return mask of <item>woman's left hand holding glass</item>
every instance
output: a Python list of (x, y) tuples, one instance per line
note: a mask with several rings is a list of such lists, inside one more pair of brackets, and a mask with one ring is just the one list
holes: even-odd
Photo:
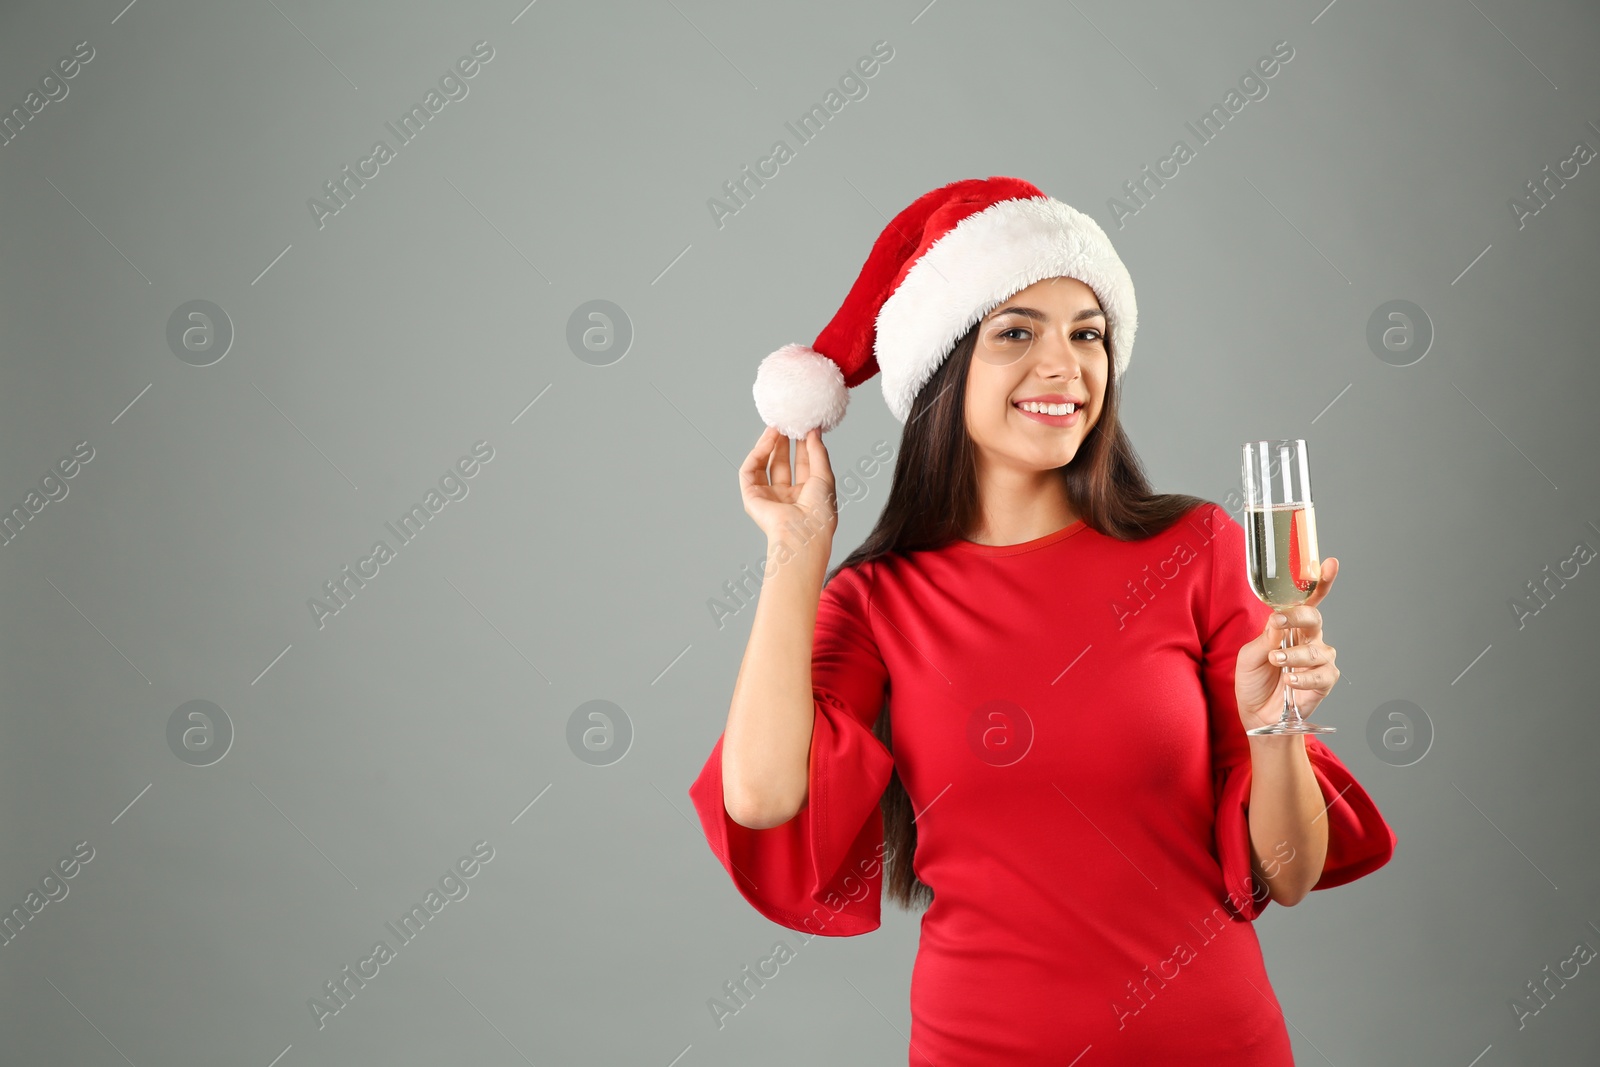
[[(1336, 557), (1323, 559), (1317, 588), (1304, 603), (1274, 612), (1259, 636), (1241, 648), (1236, 662), (1235, 687), (1238, 710), (1245, 730), (1277, 723), (1284, 712), (1283, 691), (1286, 685), (1294, 690), (1294, 699), (1302, 717), (1308, 717), (1337, 682), (1340, 673), (1335, 663), (1337, 650), (1323, 640), (1322, 617), (1316, 606), (1328, 595), (1339, 567)], [(1279, 648), (1289, 627), (1296, 629), (1296, 643), (1286, 650)], [(1277, 625), (1272, 620), (1282, 614), (1288, 621)]]

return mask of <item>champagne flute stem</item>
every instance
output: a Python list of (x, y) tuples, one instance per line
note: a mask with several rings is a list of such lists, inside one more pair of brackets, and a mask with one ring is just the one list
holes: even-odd
[[(1294, 693), (1286, 678), (1284, 688), (1284, 705), (1281, 722), (1286, 726), (1299, 727), (1303, 721), (1294, 698)], [(1295, 627), (1289, 627), (1279, 646), (1286, 651), (1295, 646)], [(1289, 668), (1286, 664), (1283, 671), (1288, 672)]]

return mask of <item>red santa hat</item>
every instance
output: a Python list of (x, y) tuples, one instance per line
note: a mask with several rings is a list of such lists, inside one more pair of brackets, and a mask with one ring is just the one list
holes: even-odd
[(1009, 297), (1038, 281), (1057, 276), (1076, 278), (1094, 291), (1108, 320), (1108, 340), (1116, 374), (1126, 371), (1137, 327), (1137, 310), (1131, 278), (1101, 227), (1093, 219), (1020, 179), (997, 176), (956, 181), (921, 196), (896, 216), (880, 234), (841, 307), (810, 345), (788, 344), (762, 359), (753, 388), (757, 409), (766, 424), (791, 437), (802, 437), (813, 427), (828, 431), (842, 421), (852, 388), (882, 371), (882, 387), (889, 410), (903, 425), (915, 396), (969, 329)]

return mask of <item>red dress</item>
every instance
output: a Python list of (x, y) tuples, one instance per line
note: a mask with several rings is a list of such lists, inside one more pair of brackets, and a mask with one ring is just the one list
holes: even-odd
[[(1121, 542), (1078, 523), (1020, 545), (986, 546), (967, 541), (841, 571), (822, 591), (813, 644), (814, 717), (807, 805), (785, 825), (754, 831), (731, 821), (723, 806), (720, 738), (689, 792), (712, 849), (744, 897), (767, 918), (790, 929), (832, 936), (860, 935), (879, 927), (884, 845), (879, 798), (896, 767), (917, 814), (916, 874), (936, 895), (923, 917), (910, 991), (910, 1064), (943, 1067), (1053, 1067), (1118, 1065), (1292, 1066), (1291, 1045), (1251, 921), (1270, 900), (1251, 870), (1247, 815), (1251, 776), (1249, 744), (1237, 712), (1232, 678), (1238, 650), (1259, 634), (1271, 609), (1254, 596), (1247, 582), (1242, 528), (1222, 508), (1207, 502), (1160, 535)], [(1308, 734), (1304, 741), (1327, 806), (1328, 850), (1317, 890), (1353, 881), (1388, 862), (1397, 839), (1366, 792), (1324, 742)], [(892, 707), (893, 756), (870, 731), (887, 697)], [(1293, 864), (1287, 845), (1263, 860)]]

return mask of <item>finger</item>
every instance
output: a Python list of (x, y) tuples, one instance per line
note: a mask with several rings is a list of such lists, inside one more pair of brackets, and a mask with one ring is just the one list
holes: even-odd
[(740, 469), (740, 482), (742, 487), (768, 484), (766, 470), (768, 458), (772, 450), (772, 438), (778, 432), (772, 427), (768, 426), (747, 455)]
[(1267, 654), (1268, 662), (1274, 665), (1303, 669), (1315, 667), (1332, 662), (1331, 647), (1319, 642), (1310, 644), (1293, 646), (1288, 649), (1274, 649)]
[(803, 484), (809, 479), (810, 463), (810, 443), (812, 436), (818, 431), (814, 430), (809, 430), (802, 440), (797, 441), (795, 452), (795, 483), (799, 485)]
[(1284, 627), (1279, 628), (1280, 635), (1284, 629), (1291, 628), (1295, 630), (1295, 645), (1317, 641), (1321, 637), (1323, 623), (1321, 613), (1314, 607), (1303, 603), (1280, 611), (1288, 620)]
[(1328, 595), (1339, 568), (1337, 557), (1328, 557), (1322, 561), (1317, 587), (1304, 603), (1311, 606), (1317, 605)]
[(1285, 675), (1286, 685), (1299, 690), (1316, 690), (1325, 692), (1331, 689), (1338, 676), (1336, 670), (1330, 667), (1324, 667), (1307, 671), (1303, 670)]
[(786, 435), (780, 434), (777, 438), (771, 472), (772, 486), (786, 486), (792, 484), (790, 452), (791, 438)]

